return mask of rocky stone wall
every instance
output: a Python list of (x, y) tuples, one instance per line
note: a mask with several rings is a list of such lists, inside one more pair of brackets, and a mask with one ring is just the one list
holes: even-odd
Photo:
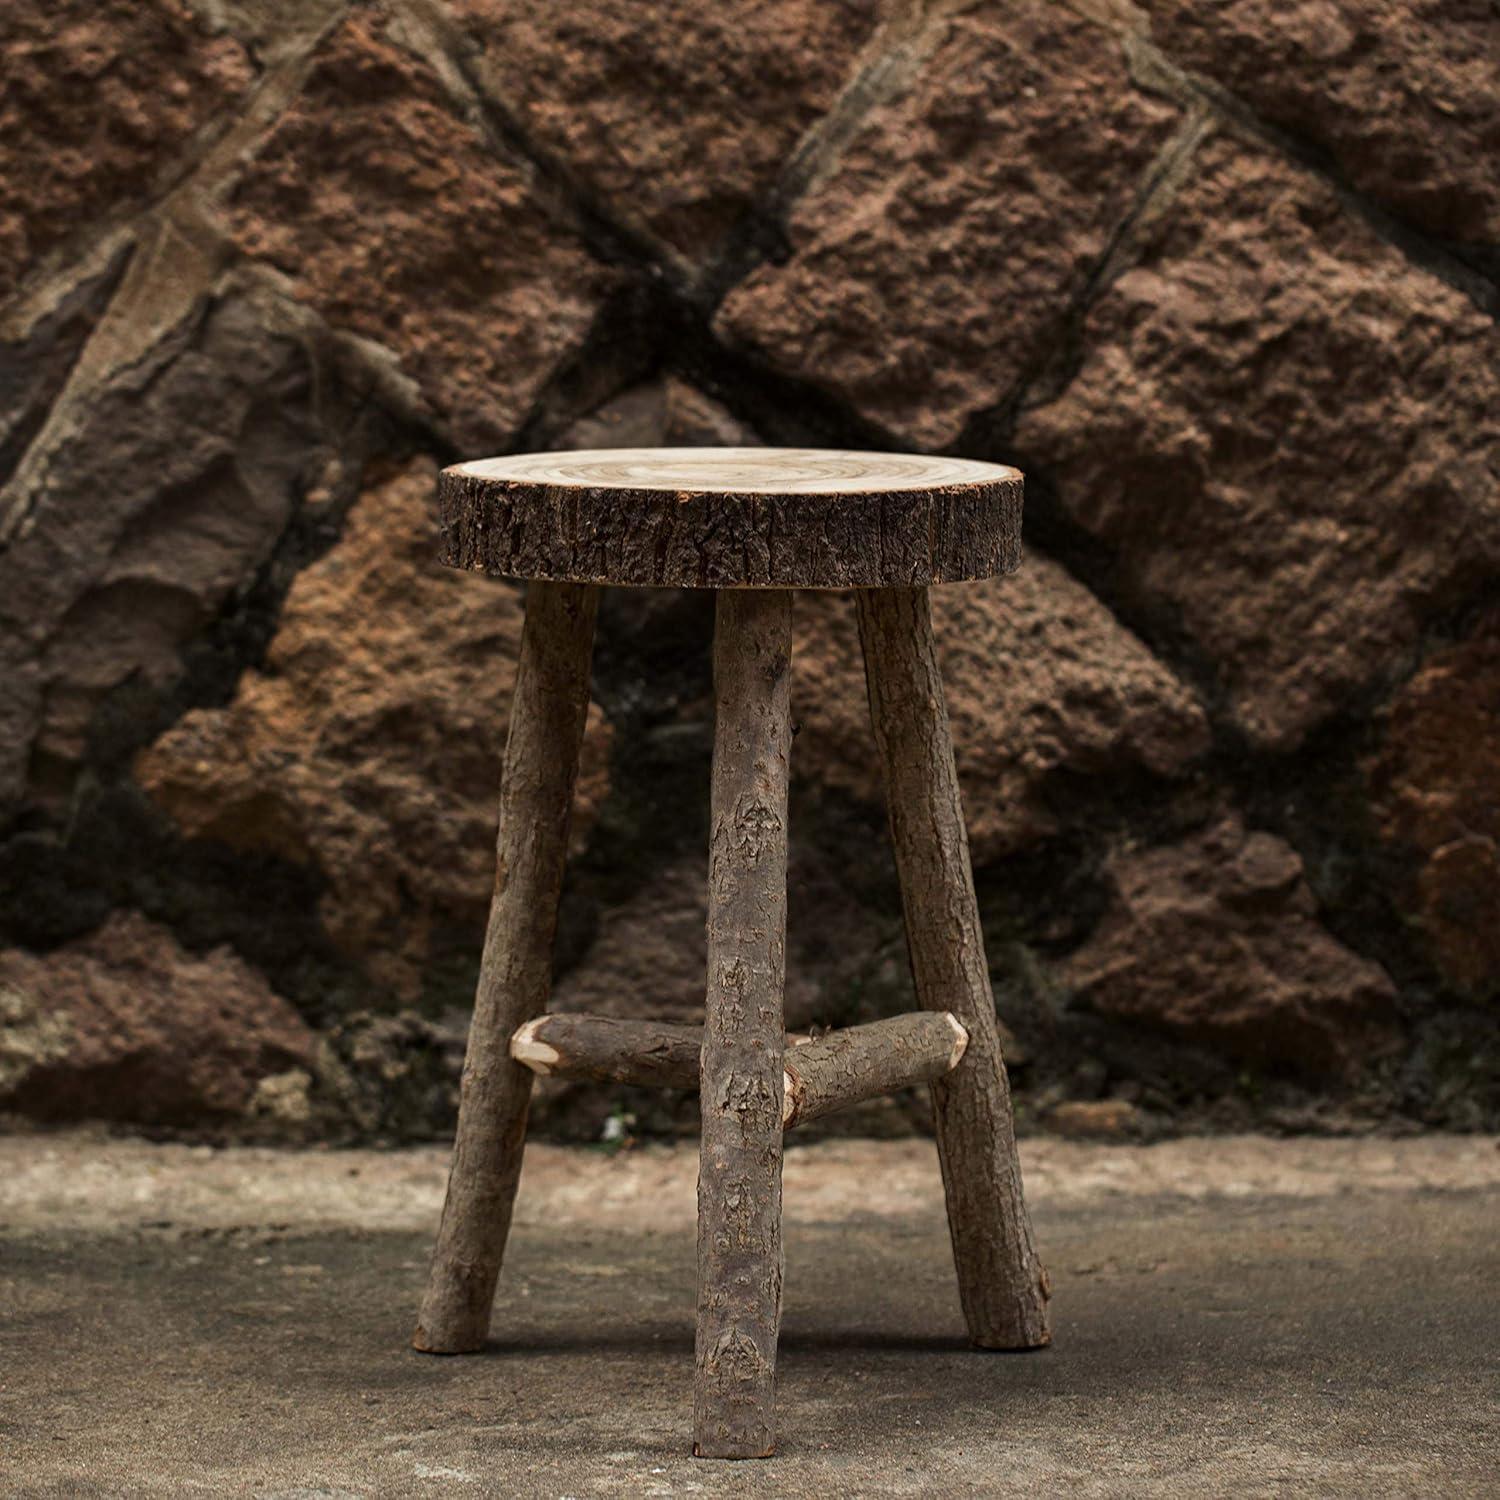
[[(436, 466), (463, 456), (550, 446), (734, 442), (918, 448), (1019, 463), (1028, 473), (1026, 570), (1015, 579), (941, 592), (936, 606), (992, 966), (1025, 1124), (1126, 1132), (1253, 1122), (1327, 1129), (1401, 1118), (1461, 1129), (1500, 1119), (1500, 88), (1500, 18), (1488, 0), (726, 0), (714, 6), (610, 0), (10, 0), (0, 29), (0, 1113), (193, 1130), (403, 1138), (448, 1128), (490, 877), (495, 785), (523, 603), (517, 587), (437, 568), (430, 494)], [(708, 598), (619, 591), (604, 601), (573, 863), (558, 940), (559, 1007), (685, 1018), (700, 1010), (710, 710)], [(849, 601), (799, 598), (789, 1012), (793, 1024), (848, 1024), (912, 1004)], [(690, 1128), (692, 1102), (553, 1087), (538, 1118), (557, 1133)], [(859, 1130), (920, 1127), (917, 1098), (856, 1114)]]

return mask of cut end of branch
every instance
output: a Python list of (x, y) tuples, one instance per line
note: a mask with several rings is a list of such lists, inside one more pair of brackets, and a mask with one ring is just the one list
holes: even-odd
[(560, 1054), (555, 1048), (537, 1038), (536, 1032), (547, 1018), (543, 1016), (525, 1023), (513, 1034), (509, 1046), (510, 1055), (514, 1060), (540, 1076), (548, 1076), (560, 1060)]
[(952, 1028), (955, 1034), (954, 1046), (947, 1069), (951, 1071), (958, 1065), (965, 1053), (967, 1048), (969, 1037), (967, 1030), (953, 1013), (944, 1011), (944, 1017)]

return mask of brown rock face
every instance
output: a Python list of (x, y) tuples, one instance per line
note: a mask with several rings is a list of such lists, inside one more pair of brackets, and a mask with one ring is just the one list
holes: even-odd
[[(708, 859), (694, 854), (656, 875), (633, 898), (605, 913), (597, 936), (580, 962), (557, 982), (553, 1010), (703, 1024), (705, 995)], [(794, 1029), (820, 1022), (818, 984), (793, 951), (789, 954), (785, 1001), (787, 1025)], [(848, 932), (851, 914), (846, 906), (815, 889), (814, 898), (822, 908), (820, 918)], [(804, 930), (793, 934), (792, 948), (810, 935)], [(858, 936), (869, 941), (868, 926)]]
[(237, 41), (209, 35), (187, 5), (171, 0), (8, 0), (0, 10), (0, 298), (10, 293), (30, 265), (63, 240), (152, 188), (197, 129), (244, 94), (254, 69)]
[(1107, 864), (1113, 890), (1111, 905), (1090, 940), (1063, 965), (1062, 978), (1100, 1014), (1139, 1022), (1253, 1061), (1286, 1065), (1313, 1072), (1340, 1073), (1394, 1043), (1394, 989), (1384, 970), (1341, 946), (1319, 923), (1298, 855), (1287, 843), (1264, 832), (1246, 832), (1237, 817), (1229, 817), (1175, 846), (1120, 851)]
[[(1208, 748), (1208, 723), (1192, 694), (1108, 613), (1094, 596), (1056, 564), (1032, 554), (1018, 573), (1004, 579), (932, 589), (935, 625), (972, 849), (978, 861), (1024, 845), (1055, 830), (1058, 821), (1046, 798), (1047, 778), (1056, 771), (1095, 775), (1130, 767), (1170, 776)], [(793, 756), (794, 770), (872, 801), (882, 795), (869, 720), (861, 656), (851, 599), (837, 595), (807, 592), (796, 600), (793, 705), (799, 729)]]
[[(209, 307), (95, 394), (66, 441), (57, 445), (37, 480), (23, 523), (0, 557), (0, 809), (16, 806), (27, 792), (40, 801), (66, 798), (85, 752), (93, 715), (109, 694), (131, 683), (162, 688), (181, 673), (180, 650), (265, 563), (303, 495), (322, 478), (332, 455), (323, 420), (337, 426), (338, 398), (312, 376), (307, 351), (295, 333), (276, 329), (261, 305), (235, 298)], [(353, 444), (355, 432), (345, 427), (339, 437)]]
[(637, 213), (661, 236), (694, 256), (715, 245), (770, 185), (800, 134), (830, 106), (877, 19), (878, 0), (729, 0), (717, 5), (641, 5), (632, 0), (597, 0), (561, 6), (542, 0), (455, 0), (453, 10), (482, 48), (495, 91), (529, 136), (620, 207)]
[(581, 962), (557, 982), (553, 1010), (626, 1017), (648, 1016), (658, 1019), (701, 1024), (705, 1007), (707, 859), (688, 859), (651, 879), (636, 895), (604, 916), (598, 933)]
[(678, 378), (669, 376), (632, 386), (595, 411), (573, 423), (563, 435), (557, 446), (573, 449), (641, 447), (756, 446), (760, 440), (721, 405)]
[(380, 18), (361, 6), (321, 46), (302, 94), (285, 114), (232, 195), (230, 230), (245, 253), (268, 261), (291, 278), (298, 295), (335, 324), (394, 350), (460, 446), (477, 454), (504, 446), (559, 363), (577, 348), (614, 276), (593, 262), (571, 233), (550, 221), (531, 190), (531, 171), (493, 155), (475, 128), (458, 114), (431, 69), (391, 39)]
[[(494, 835), (501, 757), (523, 614), (520, 594), (505, 585), (443, 569), (434, 560), (433, 466), (423, 461), (374, 488), (358, 501), (334, 550), (301, 573), (288, 596), (263, 671), (246, 673), (230, 706), (192, 712), (137, 759), (137, 779), (186, 833), (316, 866), (328, 880), (321, 911), (331, 937), (379, 982), (407, 999), (420, 993), (423, 963), (435, 933), (456, 927), (478, 944), (494, 873)], [(586, 827), (605, 792), (608, 730), (596, 709), (586, 738), (574, 827)]]
[(875, 111), (828, 181), (799, 202), (788, 227), (794, 253), (786, 265), (765, 267), (728, 297), (716, 326), (724, 336), (758, 351), (779, 369), (824, 386), (910, 444), (938, 448), (955, 440), (969, 415), (993, 404), (1041, 357), (1131, 201), (1140, 173), (1171, 127), (1172, 109), (1131, 90), (1116, 38), (1054, 5), (1025, 3), (976, 11), (950, 19), (935, 53), (905, 95)]
[(167, 931), (134, 914), (117, 914), (92, 936), (43, 957), (12, 950), (0, 952), (0, 1108), (41, 1119), (74, 1119), (84, 1116), (155, 1125), (199, 1124), (245, 1116), (260, 1078), (314, 1064), (315, 1038), (293, 1009), (226, 948), (198, 957), (184, 952)]
[(1139, 1135), (1145, 1124), (1144, 1116), (1133, 1104), (1121, 1099), (1065, 1101), (1047, 1112), (1046, 1123), (1049, 1129), (1068, 1138), (1090, 1140), (1120, 1140)]
[(1500, 28), (1489, 0), (1237, 0), (1143, 0), (1154, 38), (1179, 64), (1213, 78), (1267, 120), (1329, 152), (1345, 178), (1412, 222), (1440, 236), (1492, 247), (1500, 245), (1500, 119)]
[[(1500, 21), (1487, 0), (726, 0), (0, 0), (0, 1108), (346, 1138), (448, 1130), (493, 870), (498, 783), (523, 612), (518, 588), (438, 567), (434, 467), (519, 448), (827, 443), (1012, 460), (1027, 471), (1030, 560), (1016, 577), (934, 590), (937, 631), (996, 987), (1030, 1058), (1014, 1081), (1044, 1128), (1153, 1133), (1181, 1121), (1313, 1117), (1322, 1102), (1486, 1129), (1499, 1119), (1485, 1024), (1500, 995), (1500, 333), (1491, 306), (1500, 249)], [(703, 1003), (713, 601), (700, 591), (639, 587), (602, 600), (576, 840), (557, 950), (559, 1007), (697, 1019)], [(787, 998), (792, 1024), (851, 1025), (915, 1005), (851, 600), (816, 592), (798, 597)], [(597, 1134), (608, 1109), (651, 1129), (695, 1128), (687, 1108), (589, 1088), (540, 1098), (542, 1127)], [(1400, 1064), (1347, 1075), (1398, 1037)], [(311, 1044), (266, 984), (320, 1027)], [(1373, 954), (1411, 986), (1397, 1008)], [(1318, 859), (1309, 881), (1284, 838)]]
[(1451, 983), (1475, 996), (1491, 995), (1500, 987), (1500, 785), (1500, 610), (1491, 609), (1466, 642), (1434, 653), (1386, 709), (1384, 743), (1368, 767), (1374, 803), (1386, 837), (1414, 856), (1414, 888), (1408, 898), (1435, 962)]
[(1022, 417), (1019, 448), (1047, 469), (1066, 512), (1114, 549), (1128, 588), (1196, 641), (1215, 663), (1239, 725), (1260, 745), (1287, 749), (1415, 641), (1426, 617), (1459, 601), (1500, 563), (1500, 339), (1493, 324), (1440, 282), (1411, 268), (1306, 174), (1225, 140), (1205, 150), (1199, 172), (1139, 265), (1123, 275), (1091, 312), (1081, 373), (1060, 401)]

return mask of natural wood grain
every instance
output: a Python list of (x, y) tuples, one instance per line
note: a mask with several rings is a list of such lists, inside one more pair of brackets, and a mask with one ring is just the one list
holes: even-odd
[(503, 575), (631, 585), (733, 588), (833, 588), (909, 585), (982, 578), (1012, 571), (1019, 563), (1022, 475), (1012, 468), (953, 458), (838, 450), (726, 448), (594, 450), (483, 460), (452, 466), (439, 477), (445, 563)]
[(714, 660), (716, 719), (712, 773), (706, 1019), (700, 1074), (701, 1122), (694, 1453), (702, 1457), (741, 1458), (768, 1456), (774, 1451), (774, 1382), (782, 1287), (781, 1187), (788, 768), (790, 748), (790, 594), (725, 590), (718, 595)]
[[(934, 1080), (957, 1065), (967, 1044), (967, 1032), (950, 1013), (914, 1012), (828, 1033), (814, 1040), (787, 1038), (783, 1061), (783, 1130), (810, 1122), (867, 1099)], [(510, 1055), (539, 1076), (553, 1076), (698, 1091), (703, 1028), (659, 1021), (633, 1021), (587, 1014), (548, 1014), (523, 1024), (511, 1039)]]
[(858, 609), (874, 731), (884, 768), (890, 821), (903, 898), (910, 960), (919, 1001), (926, 1009), (954, 1011), (970, 1036), (961, 1064), (932, 1085), (938, 1142), (962, 1303), (973, 1343), (987, 1348), (1028, 1349), (1049, 1344), (1048, 1281), (1035, 1251), (1015, 1145), (1013, 1116), (973, 884), (965, 827), (926, 589), (893, 589), (861, 593)]
[(510, 1059), (509, 1042), (518, 1025), (543, 1011), (550, 997), (553, 943), (579, 752), (588, 708), (590, 656), (599, 593), (594, 588), (540, 582), (529, 589), (502, 779), (495, 882), (462, 1081), (460, 1111), (444, 1210), (413, 1345), (429, 1353), (476, 1351), (485, 1342), (519, 1174), (533, 1074)]

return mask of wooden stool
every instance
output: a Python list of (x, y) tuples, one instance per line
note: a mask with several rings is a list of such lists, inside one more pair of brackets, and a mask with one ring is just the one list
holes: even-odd
[[(415, 1348), (439, 1354), (475, 1351), (485, 1342), (517, 1184), (533, 1073), (549, 1072), (701, 1089), (694, 1454), (729, 1459), (774, 1452), (774, 1376), (782, 1290), (781, 1179), (783, 1129), (876, 1092), (929, 1080), (962, 1306), (974, 1345), (1021, 1350), (1048, 1344), (1047, 1281), (1031, 1241), (929, 609), (927, 585), (999, 575), (1018, 567), (1022, 477), (1015, 469), (956, 459), (818, 450), (661, 449), (557, 453), (471, 462), (442, 473), (443, 559), (448, 565), (531, 579), (502, 783), (497, 873), (464, 1072), (455, 1152)], [(545, 1014), (576, 766), (586, 711), (599, 584), (717, 589), (706, 1020), (704, 1029)], [(875, 740), (882, 758), (916, 992), (924, 1011), (784, 1049), (783, 999), (792, 588), (855, 588)]]

